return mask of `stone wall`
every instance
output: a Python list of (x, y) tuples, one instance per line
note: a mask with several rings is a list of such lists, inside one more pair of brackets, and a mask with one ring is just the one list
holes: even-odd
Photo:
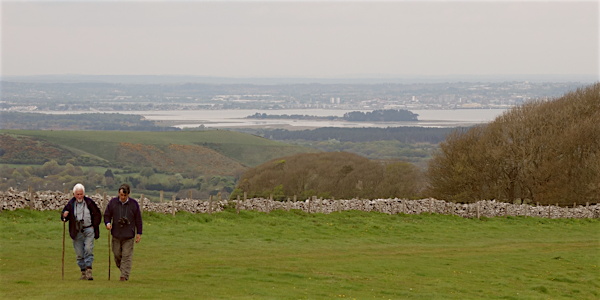
[[(356, 199), (342, 200), (320, 199), (313, 198), (302, 201), (290, 201), (282, 202), (259, 198), (240, 200), (222, 200), (218, 201), (186, 200), (169, 201), (162, 203), (151, 202), (146, 198), (140, 202), (144, 211), (148, 211), (171, 214), (181, 211), (186, 211), (192, 213), (209, 213), (221, 211), (228, 207), (239, 210), (252, 210), (264, 212), (269, 212), (275, 210), (300, 210), (311, 213), (330, 213), (338, 211), (351, 210), (372, 211), (390, 214), (414, 214), (429, 213), (455, 215), (467, 218), (517, 216), (525, 216), (547, 218), (600, 218), (600, 205), (596, 204), (583, 206), (564, 207), (556, 206), (541, 206), (522, 204), (512, 204), (490, 200), (485, 200), (474, 203), (466, 204), (455, 203), (432, 199), (409, 200), (405, 199), (378, 199), (370, 200)], [(19, 191), (10, 189), (6, 191), (0, 191), (0, 211), (27, 208), (37, 210), (61, 210), (72, 196), (61, 192), (48, 191), (36, 192)], [(108, 195), (103, 201), (103, 195), (89, 195), (103, 209), (110, 197)]]

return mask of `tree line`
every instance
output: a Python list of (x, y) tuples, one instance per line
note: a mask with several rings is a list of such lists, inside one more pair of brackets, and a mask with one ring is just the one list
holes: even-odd
[(170, 195), (175, 195), (179, 198), (187, 198), (190, 193), (197, 199), (206, 199), (211, 195), (223, 194), (228, 195), (233, 191), (235, 184), (235, 176), (206, 175), (188, 176), (184, 174), (163, 172), (149, 167), (142, 168), (138, 171), (127, 169), (103, 169), (104, 173), (97, 168), (86, 168), (68, 163), (61, 165), (56, 160), (50, 160), (39, 166), (24, 166), (20, 168), (15, 168), (5, 165), (0, 166), (0, 189), (5, 190), (11, 187), (23, 190), (31, 188), (35, 190), (47, 190), (68, 191), (77, 183), (84, 183), (91, 191), (98, 189), (111, 192), (116, 191), (122, 183), (128, 183), (135, 189), (136, 193), (142, 193), (151, 198), (157, 199), (160, 190)]
[(557, 204), (567, 205), (575, 203), (598, 202), (600, 197), (600, 82), (588, 87), (579, 89), (551, 101), (533, 101), (506, 112), (491, 123), (466, 130), (456, 130), (441, 144), (438, 152), (429, 163), (427, 176), (429, 181), (428, 195), (436, 198), (464, 202), (471, 202), (483, 199), (494, 199), (511, 202), (519, 200), (545, 204)]
[(418, 197), (423, 183), (420, 171), (412, 164), (398, 161), (386, 162), (371, 160), (355, 154), (344, 152), (328, 152), (324, 153), (308, 153), (295, 155), (273, 160), (244, 172), (231, 196), (233, 198), (244, 193), (249, 197), (256, 197), (271, 198), (278, 200), (285, 200), (295, 195), (300, 199), (304, 199), (314, 196), (326, 198), (351, 199), (356, 197), (361, 198), (392, 198), (402, 194), (406, 197)]
[(342, 119), (347, 121), (360, 122), (382, 122), (405, 121), (418, 121), (418, 114), (415, 114), (407, 110), (402, 110), (389, 109), (385, 110), (375, 110), (371, 112), (366, 112), (356, 111), (345, 113)]
[(112, 113), (96, 113), (74, 114), (53, 114), (31, 113), (0, 111), (0, 129), (47, 130), (104, 130), (108, 131), (115, 130), (144, 131), (176, 131), (181, 129), (173, 127), (166, 127), (158, 126), (153, 122), (145, 119), (143, 116), (139, 115)]
[(454, 130), (454, 128), (435, 128), (415, 127), (398, 127), (376, 128), (349, 128), (327, 127), (312, 129), (292, 131), (283, 129), (265, 129), (257, 131), (257, 134), (270, 139), (279, 140), (296, 140), (319, 141), (325, 141), (334, 139), (343, 142), (366, 142), (394, 140), (405, 143), (429, 143), (436, 144), (445, 140), (446, 136)]
[(356, 111), (345, 113), (342, 117), (332, 116), (317, 116), (293, 114), (291, 115), (285, 114), (279, 115), (275, 115), (263, 113), (256, 113), (245, 118), (254, 119), (285, 119), (308, 120), (339, 120), (357, 122), (384, 122), (407, 121), (418, 121), (418, 115), (406, 110), (386, 109), (388, 110), (376, 110), (369, 112)]

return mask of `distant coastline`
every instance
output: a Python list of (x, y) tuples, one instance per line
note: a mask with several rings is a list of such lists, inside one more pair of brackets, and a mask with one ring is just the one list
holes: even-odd
[[(312, 129), (326, 127), (355, 128), (418, 127), (433, 127), (440, 128), (467, 127), (490, 122), (509, 109), (488, 109), (410, 110), (419, 116), (418, 121), (372, 122), (360, 122), (328, 119), (320, 117), (335, 116), (340, 117), (351, 111), (331, 109), (298, 109), (276, 110), (244, 109), (233, 109), (231, 110), (179, 110), (157, 111), (131, 111), (121, 112), (121, 114), (143, 116), (144, 120), (151, 121), (160, 125), (174, 127), (181, 129), (202, 127), (216, 129), (239, 128), (262, 128), (296, 130)], [(315, 116), (315, 118), (306, 120), (290, 119), (248, 119), (247, 116), (258, 113), (272, 114), (274, 112), (281, 114), (302, 114)], [(114, 114), (114, 111), (36, 111), (36, 113), (61, 115), (80, 114)]]
[[(313, 120), (277, 119), (254, 120), (245, 118), (249, 115), (260, 113), (270, 114), (274, 112), (291, 115), (296, 114), (307, 114), (319, 117), (330, 116), (340, 116), (352, 110), (314, 109), (293, 109), (283, 110), (237, 109), (235, 110), (180, 110), (158, 111), (129, 111), (121, 113), (129, 115), (141, 115), (147, 120), (159, 123), (165, 126), (170, 126), (182, 129), (202, 127), (216, 129), (239, 128), (276, 128), (294, 130), (312, 129), (326, 127), (357, 128), (375, 128), (398, 127), (434, 127), (439, 128), (466, 127), (490, 122), (509, 109), (462, 109), (440, 110), (410, 110), (419, 116), (419, 121), (377, 122), (352, 122), (348, 121), (319, 119)], [(37, 113), (58, 114), (114, 113), (114, 111), (107, 112), (99, 111), (37, 111)]]
[[(127, 113), (143, 115), (147, 120), (167, 122), (178, 128), (192, 128), (202, 126), (209, 128), (239, 128), (239, 127), (297, 129), (311, 129), (325, 127), (357, 128), (364, 127), (376, 127), (380, 128), (408, 126), (425, 127), (453, 127), (472, 126), (492, 121), (508, 109), (465, 109), (443, 110), (410, 110), (414, 113), (419, 115), (419, 121), (387, 122), (355, 122), (328, 120), (297, 120), (287, 119), (259, 120), (246, 119), (246, 116), (256, 113), (273, 113), (273, 110), (252, 110), (204, 110), (182, 111), (136, 111)], [(309, 114), (317, 116), (341, 116), (349, 110), (312, 109), (295, 109), (293, 110), (276, 110), (277, 114)]]

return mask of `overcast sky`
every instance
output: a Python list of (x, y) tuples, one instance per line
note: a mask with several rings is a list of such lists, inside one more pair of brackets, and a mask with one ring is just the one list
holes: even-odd
[(1, 72), (3, 76), (54, 74), (127, 75), (190, 75), (224, 77), (369, 77), (414, 76), (546, 74), (599, 76), (599, 1), (360, 1), (264, 1), (168, 1), (1, 1)]

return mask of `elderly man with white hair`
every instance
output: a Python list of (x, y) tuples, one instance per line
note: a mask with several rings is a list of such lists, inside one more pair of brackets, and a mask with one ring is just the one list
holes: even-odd
[(79, 183), (73, 187), (73, 196), (63, 209), (61, 213), (61, 220), (64, 222), (69, 222), (69, 234), (73, 241), (73, 245), (77, 259), (77, 263), (81, 271), (81, 280), (93, 280), (92, 271), (92, 265), (94, 258), (93, 252), (94, 246), (94, 239), (98, 239), (100, 234), (99, 229), (99, 225), (101, 222), (101, 212), (95, 202), (90, 198), (85, 196), (85, 187)]

